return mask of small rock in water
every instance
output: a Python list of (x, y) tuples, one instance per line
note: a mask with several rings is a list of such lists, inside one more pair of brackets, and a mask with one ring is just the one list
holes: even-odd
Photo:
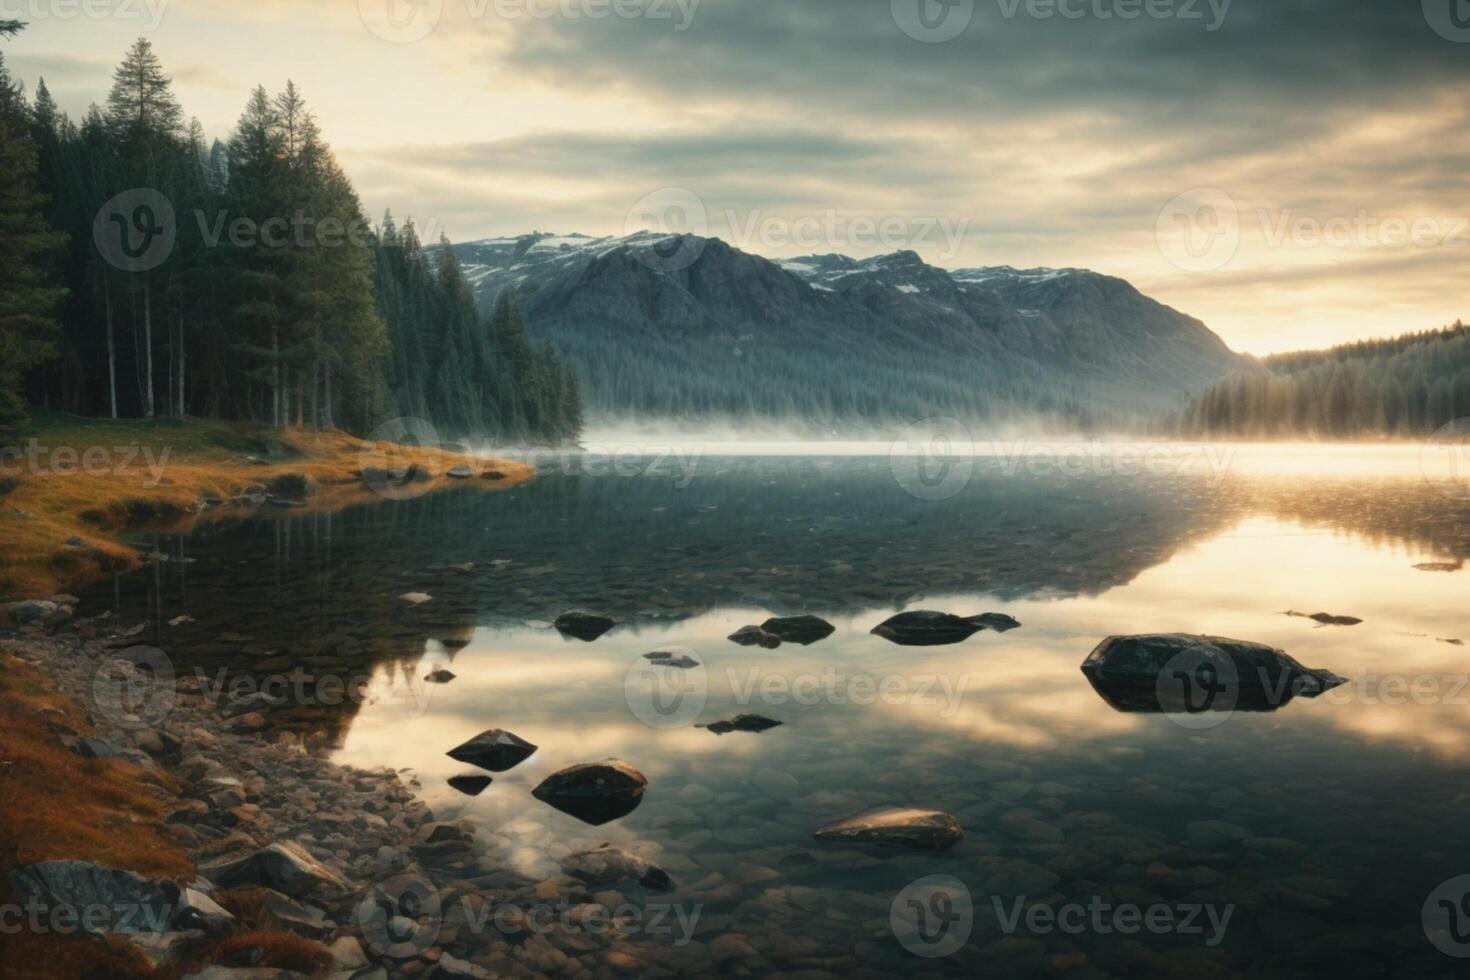
[(604, 845), (595, 850), (572, 854), (562, 859), (561, 866), (564, 872), (595, 887), (611, 886), (626, 881), (635, 881), (647, 888), (656, 891), (671, 891), (675, 885), (666, 871), (643, 858), (610, 845)]
[(578, 610), (573, 610), (563, 614), (556, 619), (553, 624), (556, 629), (565, 635), (587, 642), (591, 642), (599, 638), (617, 625), (617, 621), (604, 615)]
[(1464, 646), (1464, 641), (1458, 638), (1437, 638), (1437, 642), (1455, 646)]
[(465, 762), (493, 772), (504, 772), (519, 764), (536, 751), (538, 747), (514, 734), (500, 729), (492, 729), (484, 732), (470, 740), (450, 750), (446, 754), (457, 761)]
[(400, 600), (410, 605), (417, 606), (431, 601), (433, 599), (429, 594), (421, 592), (410, 592), (399, 596)]
[(610, 759), (603, 762), (571, 766), (552, 774), (533, 790), (532, 796), (553, 807), (592, 825), (600, 825), (629, 814), (640, 805), (647, 779), (642, 773), (621, 760)]
[(699, 662), (690, 655), (694, 652), (686, 647), (672, 647), (667, 649), (651, 652), (643, 656), (656, 665), (684, 669), (691, 669), (699, 666)]
[(721, 735), (737, 731), (741, 732), (760, 733), (783, 724), (782, 722), (754, 714), (742, 714), (729, 721), (719, 721), (703, 726), (710, 732)]
[(809, 645), (829, 637), (836, 630), (831, 624), (818, 617), (810, 615), (769, 619), (761, 625), (760, 629), (779, 638), (783, 641), (796, 643), (800, 645)]
[(184, 614), (169, 620), (168, 625), (172, 627), (176, 627), (194, 621), (193, 617), (186, 614)]
[(462, 465), (451, 468), (447, 472), (447, 476), (454, 479), (470, 479), (474, 477), (474, 472), (468, 465)]
[(913, 611), (899, 614), (874, 628), (871, 632), (899, 645), (916, 646), (946, 645), (959, 643), (985, 628), (982, 624), (947, 613), (932, 611)]
[(1361, 624), (1363, 620), (1355, 617), (1330, 614), (1322, 612), (1311, 615), (1289, 610), (1285, 615), (1292, 617), (1311, 619), (1321, 625), (1342, 626), (1352, 626)]
[(869, 810), (818, 829), (814, 835), (818, 839), (847, 841), (893, 847), (933, 850), (946, 850), (964, 837), (964, 830), (958, 819), (951, 813), (914, 807), (886, 806)]
[(438, 684), (445, 684), (455, 679), (457, 675), (446, 669), (440, 668), (426, 675), (425, 679), (430, 682)]
[(1019, 621), (1008, 615), (1000, 613), (985, 613), (973, 617), (969, 617), (970, 621), (996, 632), (1004, 633), (1021, 627), (1022, 625)]
[(1418, 570), (1428, 572), (1441, 572), (1446, 573), (1459, 571), (1463, 569), (1463, 561), (1454, 561), (1452, 562), (1429, 562), (1417, 564), (1412, 567)]
[(477, 775), (459, 775), (448, 778), (448, 784), (457, 791), (468, 796), (478, 796), (492, 784), (492, 777)]
[(782, 639), (778, 636), (754, 625), (748, 625), (738, 630), (727, 638), (731, 641), (742, 646), (759, 646), (766, 649), (775, 649), (781, 645)]

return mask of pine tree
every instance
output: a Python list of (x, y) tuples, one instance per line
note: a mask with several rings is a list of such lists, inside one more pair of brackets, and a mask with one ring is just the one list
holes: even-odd
[[(54, 353), (50, 337), (57, 329), (52, 314), (64, 291), (48, 286), (39, 259), (63, 244), (63, 238), (47, 226), (44, 216), (45, 199), (38, 190), (36, 150), (20, 120), (13, 115), (0, 119), (0, 173), (7, 175), (0, 183), (0, 430), (15, 428), (28, 417), (22, 388), (28, 371), (47, 360)], [(0, 88), (12, 85), (7, 70), (0, 56)]]

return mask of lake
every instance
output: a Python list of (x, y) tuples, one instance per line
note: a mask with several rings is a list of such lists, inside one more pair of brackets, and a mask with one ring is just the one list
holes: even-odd
[[(136, 622), (185, 669), (248, 683), (294, 670), (359, 679), (360, 697), (295, 697), (270, 717), (343, 764), (412, 770), (438, 816), (472, 819), (495, 861), (535, 879), (553, 876), (565, 855), (609, 842), (652, 859), (675, 880), (672, 943), (739, 933), (759, 956), (754, 973), (819, 969), (854, 956), (871, 975), (1282, 977), (1453, 976), (1470, 947), (1463, 818), (1470, 792), (1470, 574), (1470, 500), (1457, 483), (1424, 471), (1417, 447), (1271, 448), (1211, 455), (1195, 449), (1135, 454), (1073, 449), (1021, 459), (993, 455), (941, 465), (882, 454), (548, 457), (534, 483), (495, 493), (461, 490), (322, 514), (277, 513), (144, 540), (163, 560), (87, 591), (83, 606)], [(1143, 713), (1115, 711), (1078, 668), (1108, 635), (1168, 632), (1217, 635), (1265, 643), (1347, 679), (1340, 688), (1266, 712)], [(629, 815), (594, 828), (539, 801), (530, 790), (558, 768), (615, 756), (648, 776), (643, 802)], [(818, 826), (887, 803), (937, 808), (958, 816), (966, 837), (944, 852), (885, 849), (813, 839)], [(1024, 625), (945, 646), (900, 647), (869, 631), (904, 609), (1008, 613)], [(446, 782), (475, 771), (444, 752), (491, 727), (512, 731), (540, 748), (473, 798)], [(725, 638), (737, 628), (798, 612), (824, 616), (836, 632), (811, 646), (740, 647)], [(622, 623), (592, 643), (561, 636), (550, 621), (574, 607), (604, 612)], [(749, 712), (782, 723), (760, 734), (696, 727)], [(707, 946), (707, 973), (748, 961), (737, 942)], [(679, 648), (697, 667), (654, 668), (644, 653)], [(1358, 626), (1327, 626), (1286, 612), (1355, 616)], [(423, 680), (440, 667), (457, 676), (445, 685)]]

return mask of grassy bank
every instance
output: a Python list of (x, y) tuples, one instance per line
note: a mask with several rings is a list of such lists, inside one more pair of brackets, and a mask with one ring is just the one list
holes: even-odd
[[(0, 542), (0, 598), (45, 595), (130, 567), (141, 561), (139, 552), (118, 538), (128, 530), (184, 530), (201, 521), (243, 516), (253, 506), (231, 500), (254, 490), (281, 486), (307, 510), (331, 510), (380, 497), (361, 478), (362, 469), (417, 466), (431, 478), (412, 486), (413, 492), (500, 488), (529, 480), (532, 470), (523, 464), (479, 459), (446, 450), (368, 442), (335, 430), (319, 432), (189, 420), (94, 420), (41, 412), (25, 432), (0, 440)], [(477, 478), (456, 481), (443, 475), (457, 466), (470, 466)], [(498, 479), (480, 479), (481, 472), (494, 469)]]

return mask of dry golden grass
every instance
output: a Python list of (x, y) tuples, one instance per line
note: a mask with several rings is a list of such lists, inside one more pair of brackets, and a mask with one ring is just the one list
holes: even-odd
[[(116, 760), (84, 759), (60, 745), (59, 730), (89, 732), (71, 701), (51, 690), (35, 669), (0, 649), (0, 882), (13, 864), (58, 859), (78, 859), (186, 883), (195, 873), (191, 859), (163, 834), (163, 822), (178, 791), (169, 780)], [(241, 914), (240, 934), (198, 942), (167, 968), (157, 969), (123, 938), (0, 930), (0, 976), (29, 980), (175, 980), (207, 964), (272, 967), (313, 975), (324, 971), (331, 959), (322, 945), (291, 934), (262, 928), (258, 902), (245, 892), (238, 900), (230, 894), (220, 896), (226, 908)]]
[[(367, 442), (338, 431), (281, 430), (208, 421), (97, 421), (40, 413), (32, 429), (5, 443), (25, 453), (32, 440), (54, 452), (38, 454), (45, 464), (35, 467), (13, 455), (5, 459), (0, 484), (0, 597), (45, 595), (136, 565), (140, 554), (116, 538), (121, 532), (145, 527), (176, 532), (203, 521), (242, 516), (243, 510), (235, 506), (197, 511), (201, 497), (227, 499), (283, 476), (303, 476), (315, 490), (306, 501), (306, 512), (332, 510), (379, 498), (358, 477), (363, 466), (418, 464), (437, 476), (460, 464), (478, 471), (494, 468), (505, 475), (498, 481), (437, 479), (432, 490), (493, 490), (527, 481), (533, 473), (527, 465), (500, 460), (490, 461), (436, 449)], [(98, 460), (106, 450), (109, 466), (80, 465), (89, 449)], [(72, 457), (57, 458), (57, 447), (69, 447), (79, 462), (62, 468)], [(135, 446), (140, 451), (122, 465)], [(268, 461), (248, 462), (252, 454)]]
[(82, 758), (61, 745), (56, 729), (62, 726), (84, 734), (90, 730), (69, 700), (50, 690), (35, 670), (4, 651), (0, 644), (0, 878), (12, 864), (71, 858), (96, 862), (152, 876), (187, 881), (194, 869), (188, 857), (162, 834), (162, 824), (177, 790), (165, 777), (116, 760)]
[[(84, 759), (61, 746), (57, 730), (62, 726), (83, 733), (89, 731), (71, 702), (51, 690), (35, 670), (9, 654), (0, 652), (0, 881), (11, 865), (71, 857), (185, 882), (194, 875), (190, 858), (164, 837), (161, 828), (176, 789), (166, 780), (116, 760)], [(4, 930), (0, 932), (0, 971), (6, 976), (52, 980), (129, 980), (154, 976), (148, 960), (122, 940)]]

